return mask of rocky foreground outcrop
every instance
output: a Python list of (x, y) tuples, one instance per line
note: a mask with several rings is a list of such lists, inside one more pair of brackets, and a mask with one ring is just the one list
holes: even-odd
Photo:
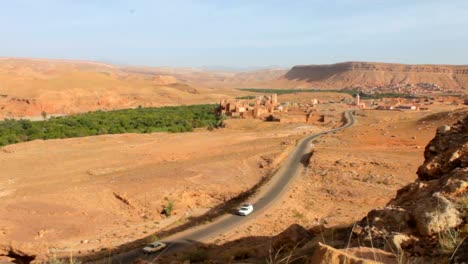
[(464, 90), (468, 89), (468, 66), (442, 65), (412, 65), (385, 63), (357, 62), (344, 62), (327, 65), (305, 65), (295, 66), (283, 77), (290, 81), (296, 81), (309, 83), (315, 87), (339, 88), (350, 87), (371, 87), (400, 84), (405, 82), (413, 84), (424, 83), (436, 84), (447, 89), (453, 89)]
[(385, 208), (371, 211), (352, 231), (358, 236), (354, 243), (360, 243), (386, 249), (407, 258), (435, 258), (441, 261), (449, 261), (456, 263), (468, 260), (468, 240), (464, 240), (468, 235), (468, 115), (452, 126), (445, 125), (438, 128), (436, 136), (427, 146), (424, 153), (425, 161), (417, 170), (418, 178), (415, 182), (399, 190), (396, 197), (388, 203)]

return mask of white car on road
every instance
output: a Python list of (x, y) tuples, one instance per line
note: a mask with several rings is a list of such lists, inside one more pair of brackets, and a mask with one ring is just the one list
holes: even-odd
[(150, 254), (161, 250), (166, 247), (166, 244), (161, 242), (153, 242), (153, 243), (146, 245), (143, 249), (143, 253), (148, 254)]
[(238, 214), (242, 216), (246, 216), (253, 212), (253, 208), (254, 209), (252, 204), (245, 204), (238, 210)]

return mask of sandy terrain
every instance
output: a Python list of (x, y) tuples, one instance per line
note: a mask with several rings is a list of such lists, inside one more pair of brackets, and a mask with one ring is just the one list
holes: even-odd
[[(210, 131), (202, 130), (194, 133), (174, 134), (161, 133), (112, 135), (60, 140), (37, 141), (7, 146), (0, 150), (0, 166), (2, 170), (0, 177), (0, 210), (2, 214), (0, 221), (0, 240), (27, 252), (46, 252), (52, 248), (56, 251), (83, 251), (111, 247), (146, 236), (189, 216), (199, 214), (248, 189), (261, 179), (268, 171), (280, 162), (282, 152), (290, 150), (295, 138), (304, 134), (321, 130), (315, 127), (293, 124), (265, 123), (258, 120), (229, 120), (225, 129)], [(167, 218), (160, 213), (171, 200), (174, 204), (173, 216)]]
[[(257, 120), (228, 120), (226, 128), (212, 131), (200, 130), (192, 133), (176, 134), (159, 133), (111, 135), (61, 140), (35, 141), (0, 148), (0, 213), (0, 255), (8, 253), (10, 246), (29, 255), (66, 252), (87, 253), (117, 246), (184, 223), (188, 217), (199, 215), (254, 186), (264, 176), (276, 168), (302, 135), (338, 126), (342, 111), (349, 108), (343, 103), (334, 103), (351, 97), (345, 94), (317, 93), (298, 93), (278, 96), (281, 102), (309, 104), (316, 98), (323, 103), (316, 105), (317, 113), (326, 115), (328, 121), (305, 124), (305, 111), (301, 109), (283, 114), (281, 123), (268, 123)], [(414, 180), (417, 166), (422, 163), (424, 147), (433, 136), (436, 127), (450, 120), (450, 114), (417, 122), (429, 114), (461, 107), (434, 102), (429, 111), (413, 112), (362, 110), (358, 112), (356, 127), (318, 139), (310, 164), (284, 197), (270, 210), (253, 221), (223, 236), (211, 239), (218, 244), (247, 236), (274, 236), (296, 222), (308, 228), (322, 223), (327, 227), (351, 223), (362, 218), (369, 210), (386, 204), (395, 194), (396, 190)], [(39, 117), (43, 110), (49, 114), (69, 114), (99, 109), (106, 110), (131, 107), (207, 103), (216, 103), (220, 98), (252, 94), (238, 90), (206, 88), (209, 83), (219, 83), (221, 87), (266, 83), (279, 78), (285, 71), (281, 69), (240, 74), (199, 72), (189, 69), (182, 73), (169, 69), (124, 69), (99, 63), (1, 59), (0, 64), (0, 118), (15, 116)], [(162, 211), (171, 201), (175, 205), (172, 217), (163, 216)]]
[[(84, 253), (115, 246), (148, 236), (157, 231), (182, 224), (187, 217), (198, 215), (248, 189), (279, 164), (286, 153), (294, 147), (295, 140), (307, 133), (316, 132), (327, 128), (297, 123), (267, 123), (256, 120), (228, 120), (226, 129), (179, 134), (160, 133), (111, 135), (61, 140), (37, 141), (7, 146), (0, 149), (0, 211), (5, 212), (0, 220), (0, 240), (29, 254), (44, 254), (52, 252), (67, 252)], [(397, 189), (414, 179), (416, 167), (422, 160), (423, 147), (432, 137), (440, 121), (416, 122), (423, 117), (438, 111), (453, 109), (450, 105), (439, 105), (430, 112), (403, 112), (360, 110), (357, 116), (358, 123), (355, 127), (317, 140), (314, 154), (307, 170), (291, 187), (290, 191), (270, 210), (245, 226), (211, 240), (220, 243), (246, 236), (275, 235), (295, 223), (310, 227), (320, 224), (331, 226), (350, 223), (360, 219), (371, 209), (383, 205), (394, 196)], [(323, 113), (339, 115), (342, 104), (324, 104), (319, 106)], [(168, 218), (161, 213), (171, 200), (174, 204), (174, 214)], [(290, 95), (282, 99), (294, 101), (294, 96)]]

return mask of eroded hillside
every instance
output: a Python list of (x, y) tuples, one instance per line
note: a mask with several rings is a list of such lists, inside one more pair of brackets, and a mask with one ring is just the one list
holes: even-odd
[(158, 106), (188, 104), (213, 103), (228, 95), (211, 89), (192, 87), (184, 83), (172, 75), (158, 74), (147, 75), (138, 73), (124, 71), (118, 67), (101, 63), (77, 61), (44, 60), (22, 59), (5, 59), (0, 59), (0, 118), (17, 117), (40, 117), (42, 112), (49, 114), (70, 114), (98, 110), (108, 110), (146, 106)]
[(345, 62), (336, 64), (324, 65), (310, 65), (294, 66), (284, 77), (285, 80), (293, 82), (300, 86), (304, 86), (334, 88), (357, 87), (376, 87), (403, 84), (424, 85), (430, 85), (434, 84), (446, 90), (462, 90), (466, 91), (468, 88), (468, 66), (440, 65), (413, 65), (382, 63), (356, 62)]

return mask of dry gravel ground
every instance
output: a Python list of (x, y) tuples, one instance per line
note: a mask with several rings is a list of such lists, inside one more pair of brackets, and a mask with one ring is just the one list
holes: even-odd
[[(267, 123), (256, 120), (229, 120), (225, 129), (181, 134), (160, 133), (111, 135), (60, 140), (36, 141), (7, 146), (0, 149), (0, 213), (0, 239), (2, 246), (12, 246), (29, 254), (45, 254), (51, 251), (85, 253), (115, 246), (148, 236), (156, 231), (183, 223), (187, 217), (201, 214), (253, 186), (270, 170), (277, 166), (286, 153), (294, 147), (294, 141), (307, 133), (315, 133), (327, 128), (296, 123)], [(218, 243), (246, 236), (259, 235), (276, 235), (295, 222), (309, 228), (321, 222), (329, 226), (348, 223), (360, 219), (371, 209), (383, 205), (394, 196), (397, 189), (414, 180), (416, 168), (422, 161), (423, 148), (435, 133), (436, 123), (417, 124), (416, 120), (433, 112), (358, 111), (358, 125), (350, 129), (318, 139), (311, 163), (304, 174), (291, 186), (290, 190), (271, 210), (224, 236), (212, 238)], [(325, 112), (339, 115), (343, 104), (328, 104), (321, 106)], [(174, 204), (173, 216), (167, 218), (160, 213), (171, 200)], [(454, 107), (441, 106), (433, 111), (447, 110)]]
[[(349, 129), (317, 139), (315, 143), (315, 150), (310, 163), (299, 179), (294, 182), (287, 193), (268, 211), (258, 216), (247, 224), (238, 228), (227, 234), (211, 239), (217, 244), (248, 236), (271, 236), (276, 235), (296, 223), (308, 228), (321, 224), (330, 227), (351, 224), (355, 221), (362, 219), (371, 209), (384, 206), (391, 198), (395, 197), (397, 190), (411, 182), (416, 178), (416, 171), (418, 167), (424, 160), (423, 154), (425, 145), (434, 137), (436, 128), (445, 121), (436, 119), (432, 122), (418, 123), (421, 118), (439, 111), (446, 111), (455, 108), (447, 105), (437, 105), (429, 112), (413, 112), (361, 110), (357, 112), (357, 125)], [(333, 245), (334, 241), (323, 241)]]
[[(162, 133), (110, 135), (60, 140), (36, 141), (7, 146), (0, 149), (0, 213), (0, 240), (4, 246), (10, 244), (29, 253), (47, 252), (51, 247), (59, 252), (63, 251), (86, 252), (114, 246), (144, 237), (162, 228), (179, 224), (188, 216), (200, 214), (255, 185), (271, 168), (279, 164), (283, 152), (293, 150), (294, 140), (304, 134), (320, 131), (317, 127), (294, 124), (264, 123), (258, 120), (229, 120), (226, 128), (212, 131), (202, 130), (193, 133), (175, 134)], [(171, 201), (174, 205), (173, 216), (167, 218), (160, 213)]]

